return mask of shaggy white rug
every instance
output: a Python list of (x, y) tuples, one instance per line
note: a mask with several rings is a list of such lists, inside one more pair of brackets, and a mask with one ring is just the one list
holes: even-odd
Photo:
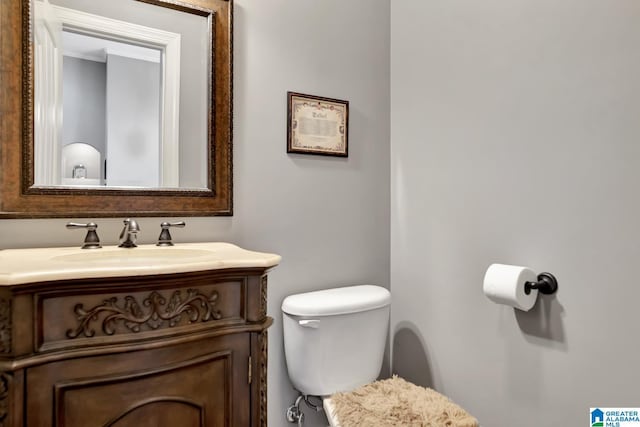
[(336, 417), (341, 427), (468, 427), (479, 427), (478, 421), (459, 406), (441, 394), (431, 389), (418, 386), (395, 376), (389, 379), (378, 381), (363, 386), (350, 392), (333, 394), (331, 398)]

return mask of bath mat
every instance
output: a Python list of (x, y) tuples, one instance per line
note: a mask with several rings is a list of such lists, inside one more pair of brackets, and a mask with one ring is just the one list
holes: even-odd
[(431, 389), (418, 386), (396, 376), (392, 378), (375, 382), (363, 386), (353, 391), (344, 393), (337, 393), (331, 396), (331, 402), (335, 411), (335, 415), (341, 427), (400, 427), (479, 427), (478, 421), (463, 409), (441, 394)]

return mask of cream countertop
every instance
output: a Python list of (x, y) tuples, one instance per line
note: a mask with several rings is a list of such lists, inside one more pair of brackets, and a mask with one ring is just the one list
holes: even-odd
[(154, 245), (141, 245), (131, 249), (114, 246), (106, 246), (100, 249), (82, 249), (75, 247), (20, 249), (10, 249), (0, 250), (0, 286), (4, 286), (46, 281), (91, 278), (151, 275), (233, 268), (270, 268), (279, 264), (281, 259), (280, 255), (250, 251), (228, 243), (212, 242), (214, 243), (183, 243), (170, 247), (158, 247)]

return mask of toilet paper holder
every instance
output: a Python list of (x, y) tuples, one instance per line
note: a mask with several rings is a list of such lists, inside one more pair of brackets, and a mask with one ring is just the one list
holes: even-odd
[(547, 295), (553, 294), (557, 291), (558, 287), (558, 283), (556, 278), (552, 274), (547, 272), (542, 272), (537, 277), (538, 281), (536, 282), (526, 281), (524, 287), (524, 291), (526, 295), (529, 295), (533, 289), (537, 289), (539, 293)]

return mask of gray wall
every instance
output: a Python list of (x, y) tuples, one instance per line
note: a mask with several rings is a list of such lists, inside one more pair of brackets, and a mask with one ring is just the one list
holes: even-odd
[[(276, 320), (270, 330), (269, 369), (269, 426), (285, 426), (284, 411), (296, 396), (286, 375), (283, 355), (280, 308), (282, 299), (289, 294), (343, 284), (366, 283), (389, 284), (389, 0), (275, 0), (265, 1), (235, 0), (234, 147), (234, 180), (235, 214), (232, 218), (186, 218), (187, 227), (172, 233), (177, 242), (206, 241), (229, 241), (251, 249), (280, 253), (284, 262), (270, 274), (268, 311)], [(286, 94), (288, 90), (350, 100), (350, 145), (348, 159), (286, 154)], [(58, 245), (81, 245), (83, 232), (64, 229), (65, 219), (46, 220), (0, 220), (0, 248)], [(101, 239), (108, 244), (114, 244), (122, 226), (121, 219), (97, 219)], [(144, 243), (153, 243), (157, 237), (161, 218), (141, 219), (142, 234), (138, 238)], [(322, 425), (321, 419), (308, 412), (306, 427)]]
[[(392, 314), (394, 370), (417, 382), (435, 386), (475, 414), (486, 427), (582, 426), (592, 406), (638, 406), (640, 372), (637, 368), (640, 287), (636, 268), (640, 254), (639, 200), (640, 116), (640, 9), (637, 2), (624, 0), (534, 0), (502, 1), (428, 0), (420, 2), (391, 2), (392, 237)], [(542, 299), (531, 312), (525, 313), (491, 303), (481, 292), (484, 271), (493, 261), (521, 265), (556, 274), (561, 286), (557, 296)]]
[(82, 142), (92, 145), (104, 156), (105, 150), (105, 116), (106, 64), (92, 61), (65, 56), (63, 60), (63, 114), (64, 120), (62, 145), (77, 142)]

